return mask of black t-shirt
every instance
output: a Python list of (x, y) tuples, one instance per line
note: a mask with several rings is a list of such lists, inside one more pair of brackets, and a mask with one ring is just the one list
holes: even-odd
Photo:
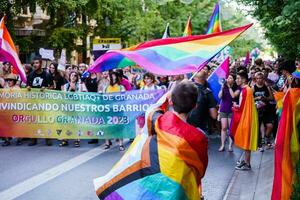
[(40, 74), (39, 74), (34, 71), (29, 74), (28, 79), (27, 86), (29, 86), (33, 88), (49, 87), (53, 85), (53, 80), (50, 74), (45, 71), (44, 71)]
[(89, 93), (90, 92), (98, 92), (98, 87), (97, 78), (87, 78), (85, 82), (86, 87)]
[(217, 104), (213, 96), (213, 95), (212, 91), (208, 88), (202, 85), (196, 83), (198, 87), (198, 96), (196, 108), (195, 108), (189, 113), (187, 121), (190, 124), (196, 127), (198, 127), (205, 131), (208, 129), (208, 120), (210, 115), (209, 114), (209, 109), (216, 107)]
[(261, 99), (262, 100), (255, 99), (255, 103), (257, 108), (260, 114), (261, 111), (267, 110), (266, 109), (268, 106), (269, 102), (266, 100), (264, 98), (268, 98), (270, 95), (269, 91), (267, 86), (265, 85), (262, 87), (261, 88), (256, 86), (255, 84), (254, 87), (254, 94), (253, 92), (254, 97), (265, 97)]
[(53, 79), (54, 83), (55, 83), (55, 87), (54, 90), (61, 90), (61, 87), (66, 84), (66, 83), (65, 79), (61, 76), (60, 75), (56, 75)]

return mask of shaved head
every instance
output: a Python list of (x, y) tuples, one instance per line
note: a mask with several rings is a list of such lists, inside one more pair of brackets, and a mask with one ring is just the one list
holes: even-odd
[(194, 77), (195, 82), (197, 82), (201, 84), (205, 83), (207, 78), (207, 73), (203, 70), (201, 70), (201, 71), (197, 73)]

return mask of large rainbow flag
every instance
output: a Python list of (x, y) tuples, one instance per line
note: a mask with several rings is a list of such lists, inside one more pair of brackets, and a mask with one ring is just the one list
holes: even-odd
[(14, 44), (12, 39), (5, 25), (5, 16), (1, 19), (0, 26), (0, 61), (6, 61), (11, 63), (14, 68), (20, 76), (22, 81), (26, 83), (27, 79), (26, 80), (26, 75), (23, 67), (20, 61), (18, 56), (17, 51)]
[(227, 45), (242, 33), (249, 28), (252, 24), (222, 32), (208, 35), (200, 35), (183, 37), (160, 39), (139, 44), (125, 50), (112, 50), (107, 52), (96, 60), (93, 65), (89, 69), (90, 72), (101, 72), (116, 68), (122, 68), (122, 67), (138, 65), (146, 70), (155, 74), (166, 75), (174, 75), (185, 74), (197, 71), (206, 63), (210, 60)]
[(219, 104), (221, 100), (220, 99), (218, 96), (218, 94), (221, 89), (223, 82), (222, 84), (222, 80), (227, 79), (229, 75), (229, 66), (230, 64), (229, 55), (218, 67), (208, 78), (207, 82), (209, 83), (210, 88), (212, 91), (214, 97)]
[(192, 26), (190, 16), (189, 16), (184, 30), (183, 35), (184, 36), (191, 36), (192, 34)]
[(253, 93), (252, 89), (248, 86), (244, 87), (246, 88), (243, 88), (240, 95), (242, 95), (242, 101), (240, 107), (233, 110), (233, 115), (230, 129), (230, 133), (235, 145), (240, 148), (244, 150), (247, 150), (256, 151), (257, 149), (259, 125), (258, 124), (258, 115), (256, 107), (254, 101)]
[(299, 142), (300, 128), (300, 88), (290, 88), (287, 92), (284, 98), (283, 104), (282, 115), (279, 123), (276, 140), (275, 151), (275, 165), (273, 185), (272, 196), (272, 200), (286, 200), (290, 199), (293, 189), (293, 185), (296, 179), (296, 166), (299, 161), (300, 157), (300, 146)]
[(222, 32), (222, 30), (220, 20), (220, 5), (218, 2), (215, 7), (214, 11), (210, 19), (206, 34), (209, 34)]
[[(109, 173), (104, 176), (94, 180), (94, 184), (97, 196), (103, 200), (129, 200), (150, 199), (171, 200), (200, 199), (201, 193), (201, 179), (204, 175), (208, 164), (208, 154), (207, 156), (208, 141), (205, 135), (194, 127), (184, 122), (171, 112), (166, 112), (162, 114), (164, 107), (167, 104), (166, 95), (159, 100), (157, 104), (148, 109), (146, 113), (146, 124), (141, 135), (138, 135), (128, 150), (118, 163), (113, 167)], [(186, 128), (183, 131), (182, 127)]]

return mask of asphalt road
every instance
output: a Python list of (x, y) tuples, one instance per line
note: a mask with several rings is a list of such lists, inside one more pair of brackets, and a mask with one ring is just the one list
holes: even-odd
[[(0, 200), (16, 199), (23, 200), (67, 200), (71, 199), (86, 200), (97, 200), (93, 185), (93, 179), (107, 173), (123, 154), (123, 152), (119, 152), (116, 146), (107, 151), (100, 147), (101, 143), (96, 145), (87, 144), (87, 141), (81, 141), (81, 148), (76, 148), (71, 145), (67, 147), (59, 147), (57, 142), (53, 146), (49, 147), (45, 145), (43, 140), (39, 140), (38, 146), (28, 147), (26, 143), (20, 146), (13, 145), (6, 147), (0, 147)], [(225, 152), (218, 152), (219, 142), (219, 138), (210, 140), (209, 145), (209, 165), (205, 177), (202, 182), (205, 199), (210, 200), (218, 200), (223, 198), (230, 180), (233, 174), (236, 160), (240, 157), (241, 152), (235, 148), (233, 153)]]

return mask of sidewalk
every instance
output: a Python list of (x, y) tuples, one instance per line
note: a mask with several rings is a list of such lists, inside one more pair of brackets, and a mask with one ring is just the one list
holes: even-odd
[(272, 186), (273, 182), (274, 170), (274, 149), (266, 150), (262, 153), (258, 151), (251, 154), (251, 163), (252, 171), (243, 171), (235, 170), (224, 197), (223, 200), (267, 200), (271, 199)]

